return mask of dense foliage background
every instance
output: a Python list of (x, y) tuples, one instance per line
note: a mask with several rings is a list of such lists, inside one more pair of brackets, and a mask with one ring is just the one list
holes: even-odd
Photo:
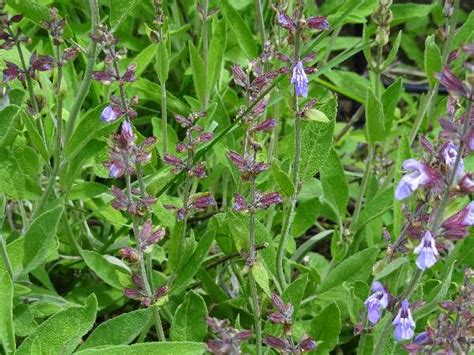
[[(0, 340), (5, 354), (111, 354), (290, 353), (384, 354), (418, 352), (468, 353), (472, 337), (474, 239), (468, 228), (474, 223), (470, 207), (473, 161), (472, 110), (474, 15), (470, 1), (436, 1), (421, 3), (381, 0), (282, 1), (220, 0), (86, 0), (1, 0), (0, 67), (3, 71), (0, 125)], [(416, 322), (397, 325), (395, 315)], [(392, 332), (402, 326), (405, 336)], [(416, 158), (416, 167), (405, 162)]]

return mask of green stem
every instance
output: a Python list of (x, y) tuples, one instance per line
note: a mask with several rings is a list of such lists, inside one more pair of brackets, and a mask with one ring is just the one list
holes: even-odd
[(6, 242), (2, 234), (0, 232), (0, 249), (3, 261), (6, 269), (12, 281), (14, 278), (13, 268), (8, 254)]
[(163, 154), (167, 153), (168, 137), (168, 133), (167, 112), (167, 99), (166, 84), (165, 82), (161, 84), (161, 95), (162, 117), (162, 130), (163, 150)]
[(352, 220), (351, 225), (352, 226), (356, 224), (360, 214), (362, 206), (363, 199), (367, 188), (369, 177), (371, 173), (371, 167), (373, 162), (374, 156), (374, 148), (369, 142), (368, 147), (368, 154), (365, 168), (358, 197), (357, 199), (355, 208)]
[[(410, 133), (409, 140), (410, 146), (412, 146), (414, 142), (422, 123), (425, 116), (428, 112), (430, 118), (435, 103), (439, 87), (439, 83), (437, 80), (434, 85), (429, 89), (427, 99), (419, 111), (414, 123), (412, 129)], [(446, 40), (443, 45), (442, 54), (442, 66), (446, 65), (449, 54), (450, 53), (453, 39), (456, 32), (456, 26), (459, 10), (459, 0), (455, 0), (453, 5), (454, 9), (452, 17), (448, 19), (446, 26)]]
[[(206, 81), (208, 76), (208, 62), (209, 46), (208, 23), (208, 18), (209, 0), (204, 0), (203, 13), (203, 58), (205, 75)], [(204, 96), (203, 110), (207, 110), (211, 88), (206, 86), (205, 97)]]
[[(90, 40), (89, 46), (87, 52), (87, 63), (82, 81), (78, 91), (75, 95), (75, 98), (71, 107), (71, 108), (66, 126), (64, 141), (65, 147), (73, 132), (81, 108), (86, 96), (88, 94), (91, 82), (91, 75), (95, 64), (97, 53), (97, 43), (92, 40)], [(91, 33), (95, 33), (100, 21), (98, 5), (97, 0), (88, 0), (91, 13)]]
[(264, 20), (263, 11), (261, 0), (255, 0), (255, 5), (257, 17), (257, 20), (260, 34), (262, 46), (262, 50), (265, 47), (266, 37)]
[[(294, 139), (295, 148), (294, 153), (292, 171), (292, 179), (295, 190), (290, 199), (290, 206), (284, 222), (278, 247), (277, 254), (277, 273), (281, 289), (284, 290), (287, 284), (284, 269), (284, 258), (291, 227), (294, 219), (297, 199), (300, 188), (300, 174), (301, 152), (301, 118), (299, 114), (299, 107), (298, 98), (295, 88), (293, 98), (293, 107), (295, 116)], [(294, 55), (293, 59), (295, 64), (299, 60), (300, 44), (300, 30), (297, 30), (296, 35)]]

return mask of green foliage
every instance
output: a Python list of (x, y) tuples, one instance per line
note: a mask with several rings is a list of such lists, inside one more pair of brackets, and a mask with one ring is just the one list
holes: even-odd
[(207, 333), (207, 325), (204, 318), (207, 316), (207, 308), (205, 302), (201, 296), (194, 292), (190, 292), (186, 296), (181, 304), (177, 308), (170, 331), (170, 340), (179, 342), (194, 341), (196, 342), (203, 341)]
[(16, 348), (15, 335), (13, 321), (13, 300), (14, 292), (13, 283), (8, 273), (4, 271), (0, 273), (0, 341), (6, 354), (13, 353)]
[(315, 353), (320, 354), (328, 354), (337, 345), (341, 328), (340, 312), (336, 303), (332, 303), (321, 311), (311, 322), (311, 333), (318, 342), (322, 342), (316, 347)]
[(193, 355), (204, 354), (206, 349), (205, 343), (180, 342), (154, 343), (151, 342), (147, 343), (136, 344), (128, 346), (124, 345), (102, 347), (90, 349), (77, 352), (80, 355), (113, 355), (119, 353), (125, 353), (131, 355), (153, 354), (160, 355), (176, 354), (189, 355)]

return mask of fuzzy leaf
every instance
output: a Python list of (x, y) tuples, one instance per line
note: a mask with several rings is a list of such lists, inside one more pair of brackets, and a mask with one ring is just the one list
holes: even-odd
[(1, 272), (0, 275), (0, 341), (6, 354), (13, 353), (16, 349), (14, 325), (13, 324), (13, 301), (14, 289), (12, 280), (7, 272)]
[(314, 354), (328, 354), (337, 344), (339, 340), (339, 334), (341, 330), (341, 316), (340, 311), (336, 303), (332, 303), (321, 311), (313, 320), (311, 323), (311, 334), (318, 342), (322, 342), (316, 347)]
[(131, 276), (129, 272), (122, 267), (114, 263), (112, 263), (108, 260), (102, 255), (98, 253), (93, 251), (83, 250), (81, 254), (85, 262), (90, 269), (96, 273), (99, 278), (109, 285), (120, 290), (121, 290), (125, 287), (132, 285)]
[(203, 341), (207, 333), (207, 325), (205, 321), (205, 317), (207, 314), (207, 307), (202, 297), (196, 293), (192, 292), (187, 294), (184, 300), (177, 309), (170, 330), (170, 337), (172, 341)]
[(122, 345), (106, 347), (94, 348), (81, 351), (74, 354), (81, 355), (115, 355), (119, 354), (136, 355), (152, 354), (155, 355), (168, 355), (172, 354), (187, 355), (195, 355), (204, 354), (206, 350), (206, 343), (184, 342), (168, 342), (164, 343), (152, 342), (142, 343), (130, 345)]
[(383, 108), (380, 101), (375, 95), (371, 88), (367, 91), (366, 106), (366, 132), (369, 143), (373, 144), (378, 141), (381, 141), (384, 137), (385, 129)]

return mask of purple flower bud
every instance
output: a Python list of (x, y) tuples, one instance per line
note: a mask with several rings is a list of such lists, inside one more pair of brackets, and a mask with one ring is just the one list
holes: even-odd
[(213, 137), (213, 133), (211, 132), (207, 132), (202, 134), (198, 137), (198, 140), (203, 143), (205, 143), (211, 141)]
[(307, 19), (306, 20), (307, 26), (312, 29), (321, 30), (326, 30), (329, 28), (329, 24), (326, 17), (324, 16), (314, 16)]
[(133, 63), (128, 66), (126, 71), (122, 77), (121, 80), (125, 82), (131, 82), (135, 81), (135, 73), (137, 65), (136, 63)]
[(179, 158), (170, 154), (165, 154), (163, 158), (164, 162), (169, 165), (176, 166), (181, 166), (183, 163), (183, 161)]
[(426, 344), (430, 342), (431, 340), (429, 332), (425, 331), (423, 332), (422, 332), (415, 337), (413, 341), (416, 344)]
[(246, 165), (246, 161), (243, 156), (240, 155), (234, 151), (229, 151), (227, 155), (228, 155), (228, 157), (234, 164), (239, 170), (241, 170), (245, 169)]
[(6, 83), (7, 82), (14, 80), (18, 78), (21, 80), (25, 79), (24, 78), (24, 74), (22, 70), (15, 64), (11, 62), (5, 61), (6, 67), (3, 71), (3, 79)]
[(181, 142), (180, 142), (179, 143), (178, 142), (176, 146), (176, 150), (178, 153), (182, 153), (185, 152), (188, 148), (189, 147), (185, 144)]
[(256, 207), (265, 209), (271, 206), (272, 205), (281, 203), (283, 201), (281, 196), (280, 193), (276, 192), (272, 192), (267, 194), (260, 197), (257, 202), (257, 206)]
[(252, 332), (248, 330), (243, 330), (236, 334), (235, 337), (238, 341), (244, 341), (248, 339), (252, 336)]
[(467, 173), (469, 174), (464, 175), (459, 184), (460, 187), (463, 192), (468, 193), (473, 193), (474, 191), (474, 183), (473, 174), (471, 173)]
[(470, 226), (474, 226), (474, 201), (471, 201), (466, 207), (457, 213), (451, 216), (442, 223), (442, 227), (447, 230), (452, 229), (456, 229)]
[(258, 116), (264, 113), (269, 102), (267, 98), (265, 98), (256, 103), (252, 110), (252, 114), (255, 116)]
[(169, 287), (166, 285), (161, 285), (155, 292), (155, 296), (157, 299), (161, 298), (165, 296), (169, 293)]
[(308, 352), (313, 351), (316, 347), (316, 343), (312, 337), (305, 337), (299, 342), (298, 347), (302, 352)]
[(267, 119), (259, 124), (252, 129), (255, 131), (270, 131), (276, 124), (276, 120), (274, 119)]
[(80, 51), (78, 47), (70, 47), (72, 48), (67, 48), (64, 50), (63, 59), (65, 61), (72, 61), (78, 56), (79, 52)]
[(279, 12), (278, 17), (278, 24), (282, 27), (291, 30), (295, 29), (295, 27), (296, 27), (294, 22), (287, 14), (283, 12)]
[[(442, 146), (440, 153), (440, 159), (451, 171), (454, 166), (457, 159), (458, 151), (459, 147), (451, 142), (447, 142)], [(456, 181), (459, 181), (464, 173), (464, 162), (462, 158), (461, 158), (457, 167), (456, 172)]]
[(293, 74), (291, 79), (291, 83), (294, 85), (295, 89), (295, 94), (298, 96), (307, 97), (308, 93), (308, 79), (305, 72), (303, 65), (301, 61), (298, 61), (296, 65), (294, 66), (293, 70)]
[(143, 279), (137, 273), (133, 272), (132, 273), (132, 280), (136, 286), (140, 289), (142, 289), (144, 286)]
[(364, 303), (366, 305), (368, 313), (368, 319), (372, 324), (376, 324), (379, 320), (381, 318), (382, 312), (386, 307), (387, 309), (389, 299), (389, 295), (384, 286), (378, 281), (374, 281), (371, 288), (374, 293), (370, 295)]
[(403, 165), (403, 169), (412, 172), (404, 175), (398, 184), (395, 190), (395, 198), (398, 200), (402, 200), (408, 197), (417, 189), (421, 186), (426, 186), (432, 183), (434, 179), (429, 167), (422, 163), (414, 159), (409, 159), (404, 161)]
[(189, 119), (183, 116), (178, 114), (174, 114), (174, 117), (177, 122), (182, 126), (180, 127), (187, 128), (191, 126), (193, 122)]
[(24, 16), (22, 14), (18, 14), (13, 16), (10, 18), (10, 23), (18, 23), (22, 20)]
[(419, 255), (416, 261), (416, 265), (417, 265), (419, 269), (424, 270), (433, 266), (436, 262), (439, 254), (436, 247), (434, 239), (430, 231), (426, 231), (423, 236), (421, 240), (419, 245), (414, 249), (414, 253)]
[(132, 126), (130, 122), (127, 120), (126, 120), (122, 122), (121, 136), (127, 145), (132, 145), (136, 138), (135, 134), (133, 132)]
[(469, 152), (474, 152), (474, 128), (471, 128), (464, 138), (465, 145), (466, 147)]
[(277, 337), (271, 336), (267, 336), (265, 340), (265, 343), (269, 346), (276, 349), (283, 350), (287, 350), (289, 344), (288, 344), (286, 340)]
[(116, 108), (115, 106), (109, 105), (107, 106), (106, 106), (102, 112), (101, 116), (101, 120), (105, 122), (112, 122), (116, 120), (121, 116), (121, 112), (120, 109)]
[(109, 174), (111, 178), (119, 178), (123, 175), (125, 171), (125, 167), (120, 163), (116, 162), (110, 162), (112, 163), (108, 164)]
[(404, 299), (402, 303), (398, 313), (392, 324), (395, 326), (394, 335), (397, 341), (406, 340), (410, 339), (414, 336), (415, 323), (412, 317), (410, 307), (408, 300)]
[(103, 84), (106, 85), (110, 85), (115, 78), (115, 76), (111, 73), (107, 71), (93, 71), (92, 74), (92, 79), (99, 81)]
[(289, 63), (291, 62), (291, 58), (286, 55), (281, 53), (277, 53), (276, 55), (277, 59), (283, 62)]
[(125, 288), (123, 291), (125, 296), (133, 299), (137, 298), (140, 294), (138, 290), (134, 288)]
[(55, 61), (53, 57), (46, 55), (37, 56), (34, 52), (31, 56), (30, 60), (31, 66), (33, 70), (42, 71), (47, 71), (53, 69), (55, 66)]
[(244, 72), (241, 67), (235, 64), (231, 66), (231, 68), (235, 84), (236, 84), (244, 88), (248, 86), (248, 82), (246, 74)]
[(183, 220), (185, 216), (186, 212), (183, 208), (179, 208), (178, 210), (177, 208), (177, 219), (179, 220)]
[(443, 86), (453, 95), (460, 96), (467, 96), (467, 89), (461, 80), (456, 76), (445, 66), (442, 71), (437, 75), (438, 79)]
[(466, 44), (461, 46), (461, 48), (464, 52), (470, 56), (474, 56), (474, 43), (470, 43), (472, 44)]
[(130, 247), (125, 247), (127, 248), (122, 248), (119, 253), (121, 258), (122, 258), (129, 261), (130, 262), (136, 262), (139, 260), (139, 256), (138, 252), (134, 249)]
[(234, 196), (234, 202), (233, 209), (236, 211), (243, 211), (248, 209), (248, 205), (243, 196), (237, 193), (235, 193)]
[(213, 199), (211, 194), (210, 193), (206, 193), (202, 195), (197, 197), (192, 203), (192, 205), (194, 208), (201, 209), (205, 209), (209, 207), (210, 205), (214, 203), (214, 199)]

